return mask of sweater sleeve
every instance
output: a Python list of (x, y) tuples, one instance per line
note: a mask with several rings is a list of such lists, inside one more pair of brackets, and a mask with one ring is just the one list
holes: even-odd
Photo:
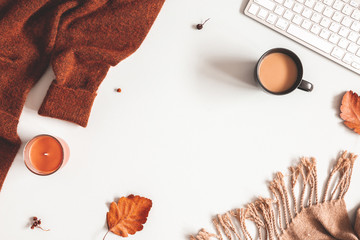
[(40, 115), (52, 117), (73, 122), (82, 126), (86, 127), (93, 102), (96, 96), (96, 91), (110, 68), (133, 53), (142, 43), (162, 7), (164, 0), (128, 0), (100, 1), (89, 1), (82, 6), (64, 15), (60, 25), (51, 62), (56, 78), (51, 85), (39, 111)]
[(64, 4), (59, 7), (49, 4), (44, 0), (35, 1), (13, 0), (4, 0), (0, 2), (0, 114), (0, 191), (5, 179), (5, 178), (21, 145), (21, 141), (17, 133), (17, 127), (21, 113), (25, 103), (26, 97), (31, 88), (39, 79), (48, 66), (50, 53), (46, 50), (51, 49), (51, 37), (48, 30), (57, 23), (56, 19), (64, 12), (71, 7), (69, 4)]

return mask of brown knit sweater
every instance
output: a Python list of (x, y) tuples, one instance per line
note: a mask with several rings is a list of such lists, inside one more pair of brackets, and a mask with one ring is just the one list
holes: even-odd
[(27, 95), (31, 88), (39, 79), (49, 64), (53, 67), (56, 78), (51, 85), (39, 111), (41, 115), (67, 120), (86, 127), (93, 102), (98, 88), (110, 67), (115, 65), (133, 53), (141, 45), (163, 4), (164, 0), (30, 0), (1, 0), (0, 5), (0, 190), (13, 160), (19, 148), (21, 142), (17, 134), (17, 125)]

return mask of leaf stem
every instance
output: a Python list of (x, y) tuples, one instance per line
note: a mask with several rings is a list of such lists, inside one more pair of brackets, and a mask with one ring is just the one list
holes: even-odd
[(45, 229), (40, 226), (38, 226), (36, 227), (44, 231), (50, 231), (50, 229)]
[(202, 24), (203, 25), (208, 21), (211, 19), (209, 18), (205, 20)]
[(109, 232), (109, 230), (108, 230), (103, 238), (103, 240), (105, 240), (106, 237)]

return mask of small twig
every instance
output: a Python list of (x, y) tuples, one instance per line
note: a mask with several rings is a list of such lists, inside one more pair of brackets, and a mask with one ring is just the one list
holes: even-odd
[(108, 230), (103, 238), (103, 240), (105, 240), (106, 237), (109, 232), (109, 230)]
[(45, 229), (40, 226), (37, 226), (37, 228), (39, 228), (44, 231), (50, 231), (50, 229)]
[(208, 21), (211, 19), (209, 18), (205, 20), (203, 24), (203, 25)]

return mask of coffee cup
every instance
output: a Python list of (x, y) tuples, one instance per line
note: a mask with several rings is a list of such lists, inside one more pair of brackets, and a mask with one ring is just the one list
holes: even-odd
[(311, 92), (313, 89), (313, 85), (309, 82), (302, 79), (303, 75), (303, 67), (301, 62), (298, 56), (290, 50), (282, 48), (274, 48), (264, 53), (258, 61), (255, 68), (255, 79), (258, 83), (262, 89), (271, 94), (278, 95), (284, 95), (290, 93), (296, 89), (300, 89), (304, 91)]

